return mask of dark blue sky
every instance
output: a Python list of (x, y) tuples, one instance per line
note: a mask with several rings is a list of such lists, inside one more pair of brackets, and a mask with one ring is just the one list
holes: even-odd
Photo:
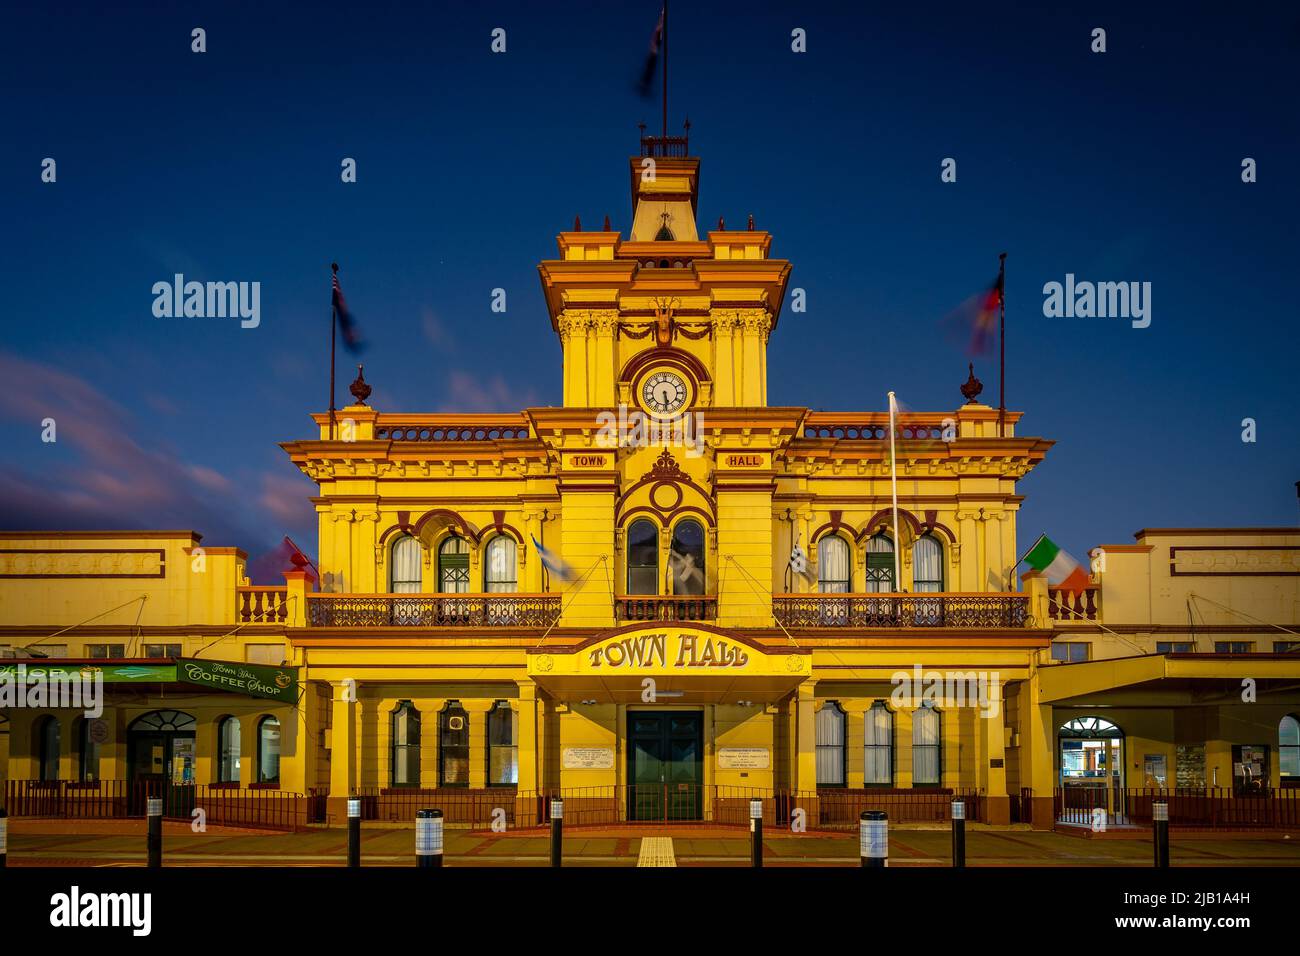
[[(369, 342), (366, 370), (381, 411), (509, 410), (560, 401), (560, 352), (542, 302), (535, 266), (574, 219), (629, 227), (628, 167), (640, 118), (657, 125), (659, 107), (632, 92), (659, 3), (601, 3), (34, 5), (9, 6), (0, 51), (6, 117), (0, 151), (3, 281), (0, 525), (10, 527), (189, 527), (257, 554), (287, 532), (314, 545), (313, 484), (298, 475), (275, 443), (312, 434), (307, 414), (326, 407), (329, 260), (341, 262), (344, 288)], [(1095, 543), (1124, 542), (1141, 526), (1296, 524), (1300, 434), (1297, 418), (1297, 81), (1300, 11), (1294, 4), (1101, 6), (1088, 13), (1025, 5), (679, 3), (671, 11), (672, 126), (690, 114), (692, 151), (703, 158), (700, 225), (754, 215), (807, 294), (807, 313), (784, 312), (769, 347), (769, 401), (834, 410), (883, 409), (890, 388), (913, 410), (954, 409), (966, 371), (965, 341), (945, 334), (943, 318), (995, 275), (998, 251), (1008, 251), (1008, 405), (1026, 411), (1021, 430), (1059, 443), (1023, 484), (1022, 545), (1043, 530), (1078, 555)], [(193, 279), (261, 281), (262, 326), (244, 331), (234, 319), (155, 319), (151, 286), (178, 271)], [(1152, 282), (1152, 326), (1137, 330), (1126, 319), (1044, 319), (1042, 285), (1070, 272), (1084, 280)], [(987, 357), (976, 368), (996, 405), (996, 365)], [(340, 183), (342, 157), (358, 159), (359, 183)], [(939, 182), (942, 158), (958, 159), (958, 183)], [(1108, 53), (1089, 52), (1094, 26), (1108, 29)], [(38, 181), (45, 156), (58, 160), (58, 184)], [(208, 53), (190, 53), (192, 27), (207, 29)], [(488, 51), (493, 27), (507, 29), (507, 54)], [(40, 420), (55, 417), (60, 441), (42, 444)], [(1240, 161), (1258, 160), (1259, 183), (1241, 183)], [(508, 290), (507, 314), (489, 311), (492, 288)], [(807, 30), (808, 53), (789, 51), (794, 27)], [(1258, 442), (1240, 441), (1244, 417), (1257, 420)], [(339, 396), (353, 375), (342, 357)]]

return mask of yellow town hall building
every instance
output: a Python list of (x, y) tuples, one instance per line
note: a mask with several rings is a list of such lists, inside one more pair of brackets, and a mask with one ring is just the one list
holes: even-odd
[[(0, 537), (0, 639), (8, 671), (103, 675), (106, 704), (101, 717), (57, 707), (6, 707), (9, 812), (26, 796), (142, 781), (218, 794), (260, 789), (317, 795), (324, 819), (340, 822), (349, 795), (368, 798), (367, 816), (409, 820), (416, 806), (447, 807), (449, 821), (482, 822), (483, 807), (508, 806), (519, 823), (536, 822), (546, 793), (605, 820), (721, 819), (732, 804), (756, 794), (779, 823), (798, 804), (813, 825), (854, 822), (860, 809), (884, 807), (900, 819), (943, 819), (954, 793), (973, 801), (972, 818), (1052, 826), (1070, 787), (1120, 818), (1124, 790), (1145, 787), (1283, 787), (1297, 775), (1300, 660), (1291, 651), (1300, 609), (1300, 529), (1142, 531), (1137, 545), (1111, 546), (1085, 595), (1063, 596), (1032, 572), (1016, 590), (1018, 481), (1042, 462), (1054, 442), (1020, 433), (1020, 415), (979, 404), (973, 376), (957, 409), (901, 415), (892, 459), (888, 414), (768, 405), (766, 352), (778, 333), (792, 265), (772, 255), (772, 236), (755, 228), (697, 231), (698, 162), (679, 138), (647, 138), (629, 164), (633, 214), (630, 232), (572, 230), (558, 235), (558, 257), (539, 263), (540, 282), (563, 361), (563, 404), (507, 414), (421, 414), (372, 409), (361, 377), (338, 415), (316, 414), (314, 435), (282, 444), (290, 462), (318, 484), (318, 571), (287, 569), (283, 586), (250, 586), (241, 550), (206, 546), (193, 531), (3, 533)], [(1200, 635), (1186, 636), (1185, 591), (1204, 595)], [(1237, 701), (1233, 687), (1256, 680), (1258, 700)]]

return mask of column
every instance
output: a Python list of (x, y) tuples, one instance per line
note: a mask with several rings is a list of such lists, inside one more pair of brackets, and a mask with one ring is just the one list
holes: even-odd
[(714, 327), (715, 379), (713, 397), (715, 406), (736, 406), (735, 374), (733, 358), (734, 338), (737, 321), (733, 312), (715, 312), (713, 316)]
[(564, 349), (564, 403), (566, 407), (587, 407), (590, 403), (588, 399), (588, 371), (587, 364), (589, 319), (587, 313), (566, 310), (557, 321)]
[(619, 313), (615, 310), (600, 310), (594, 313), (595, 347), (595, 366), (591, 373), (593, 391), (593, 404), (602, 407), (614, 407), (617, 401), (615, 393), (615, 383), (617, 376), (615, 353), (615, 341), (617, 334)]
[(763, 310), (746, 310), (742, 315), (742, 336), (743, 346), (742, 353), (741, 392), (738, 404), (745, 406), (762, 406), (765, 388), (763, 377), (762, 343), (770, 326), (770, 319)]
[(985, 715), (982, 709), (976, 709), (976, 719), (979, 725), (977, 732), (983, 739), (983, 755), (987, 764), (987, 782), (985, 792), (986, 807), (985, 822), (991, 824), (1005, 825), (1010, 823), (1010, 804), (1007, 788), (1005, 761), (1005, 738), (1002, 710), (1002, 688), (1000, 682), (991, 682), (988, 689), (990, 717)]
[(469, 785), (471, 789), (481, 789), (487, 787), (487, 714), (494, 704), (494, 699), (462, 699), (461, 702), (468, 716), (469, 724)]
[[(305, 794), (316, 784), (316, 765), (317, 761), (316, 734), (321, 726), (323, 717), (315, 682), (303, 682), (300, 688), (300, 702), (283, 728), (287, 739), (283, 741), (281, 764), (281, 787), (287, 791)], [(210, 778), (215, 779), (215, 771)]]
[(816, 784), (815, 680), (808, 678), (797, 687), (795, 703), (795, 735), (793, 788), (801, 794), (816, 794)]
[(1029, 678), (1022, 686), (1020, 742), (1021, 772), (1022, 781), (1027, 780), (1032, 791), (1031, 822), (1034, 829), (1051, 829), (1055, 823), (1054, 795), (1056, 780), (1055, 730), (1052, 704), (1041, 704), (1041, 693), (1038, 681), (1038, 668), (1033, 667)]
[[(358, 782), (357, 775), (358, 756), (357, 749), (357, 702), (345, 700), (346, 686), (341, 681), (332, 685), (332, 722), (331, 737), (330, 790), (328, 798), (328, 812), (337, 820), (344, 820), (346, 816), (346, 800)], [(246, 738), (251, 739), (253, 735), (249, 734)]]
[(517, 743), (518, 765), (518, 789), (520, 793), (537, 791), (538, 787), (538, 764), (537, 707), (536, 686), (532, 680), (517, 680), (518, 694), (518, 739)]

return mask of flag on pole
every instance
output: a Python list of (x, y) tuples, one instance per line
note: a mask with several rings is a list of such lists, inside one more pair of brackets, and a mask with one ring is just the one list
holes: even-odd
[(660, 16), (651, 37), (647, 58), (645, 62), (639, 84), (640, 94), (644, 97), (649, 97), (652, 92), (653, 82), (661, 47), (664, 27), (664, 12), (662, 8)]
[(358, 353), (364, 348), (355, 320), (346, 303), (337, 275), (336, 270), (332, 277), (332, 300), (344, 345), (352, 353)]
[(565, 583), (569, 583), (576, 579), (577, 575), (574, 569), (562, 559), (551, 552), (539, 543), (535, 536), (530, 536), (538, 556), (546, 569), (553, 575)]
[(972, 324), (972, 334), (970, 350), (973, 354), (986, 354), (991, 347), (998, 325), (999, 313), (1003, 295), (1003, 276), (1001, 272), (988, 291), (982, 294), (979, 307)]
[(1022, 560), (1047, 578), (1049, 585), (1073, 593), (1081, 592), (1089, 585), (1090, 581), (1088, 574), (1076, 560), (1044, 534), (1043, 534)]

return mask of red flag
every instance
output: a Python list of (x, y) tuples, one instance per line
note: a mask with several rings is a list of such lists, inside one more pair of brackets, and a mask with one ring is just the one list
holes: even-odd
[(978, 311), (975, 316), (972, 326), (971, 353), (984, 354), (990, 349), (998, 323), (998, 318), (1003, 296), (1003, 277), (1001, 272), (988, 291), (984, 294)]

